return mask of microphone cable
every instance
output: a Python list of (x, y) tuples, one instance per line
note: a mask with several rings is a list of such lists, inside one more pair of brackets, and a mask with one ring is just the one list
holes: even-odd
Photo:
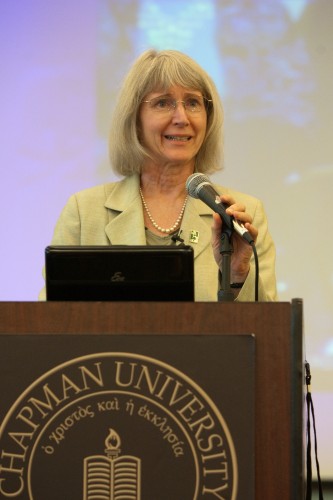
[(306, 500), (312, 500), (312, 472), (311, 449), (311, 415), (313, 422), (314, 446), (315, 458), (316, 464), (319, 500), (323, 500), (323, 492), (321, 480), (317, 446), (317, 439), (315, 419), (313, 402), (311, 392), (311, 378), (310, 365), (305, 359), (305, 379), (307, 391), (306, 396), (307, 417), (306, 420), (306, 436), (307, 440), (306, 455), (306, 468), (307, 472), (306, 491)]

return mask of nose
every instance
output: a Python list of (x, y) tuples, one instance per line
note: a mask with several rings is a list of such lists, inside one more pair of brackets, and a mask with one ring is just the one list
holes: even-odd
[(185, 108), (184, 103), (182, 100), (178, 100), (177, 102), (176, 100), (176, 105), (172, 112), (172, 119), (173, 123), (178, 124), (186, 125), (189, 124), (188, 114), (187, 113)]

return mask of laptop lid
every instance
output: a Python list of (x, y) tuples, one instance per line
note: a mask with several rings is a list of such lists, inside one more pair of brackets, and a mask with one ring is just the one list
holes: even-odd
[(194, 257), (192, 247), (184, 245), (176, 246), (115, 246), (48, 246), (45, 250), (46, 284), (46, 294), (47, 300), (68, 301), (194, 301)]

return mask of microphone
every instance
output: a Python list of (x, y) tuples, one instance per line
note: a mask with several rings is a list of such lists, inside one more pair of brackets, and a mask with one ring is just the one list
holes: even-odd
[(172, 236), (171, 238), (173, 242), (177, 243), (178, 241), (182, 246), (184, 243), (184, 238), (183, 240), (180, 236), (182, 232), (182, 230), (179, 231), (173, 235)]
[(194, 173), (187, 178), (186, 185), (186, 189), (190, 197), (199, 199), (211, 208), (214, 212), (218, 213), (229, 229), (234, 230), (244, 239), (250, 244), (255, 243), (249, 232), (242, 223), (238, 221), (232, 216), (226, 213), (227, 206), (221, 202), (219, 193), (217, 193), (208, 177), (201, 173)]

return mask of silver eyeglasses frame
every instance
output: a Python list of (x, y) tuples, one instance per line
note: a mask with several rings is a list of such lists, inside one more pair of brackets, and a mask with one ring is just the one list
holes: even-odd
[(202, 96), (191, 95), (193, 96), (188, 96), (185, 100), (179, 99), (181, 100), (176, 100), (169, 96), (158, 96), (153, 98), (149, 100), (143, 100), (142, 103), (147, 103), (151, 105), (152, 102), (156, 102), (156, 104), (161, 100), (166, 100), (170, 101), (170, 106), (163, 108), (158, 109), (151, 106), (153, 110), (159, 113), (163, 113), (175, 111), (178, 103), (182, 103), (185, 110), (191, 113), (198, 113), (202, 112), (203, 108), (195, 109), (191, 109), (190, 101), (196, 98), (202, 99), (203, 103), (203, 107), (207, 110), (205, 103), (209, 104), (212, 103), (212, 100)]

